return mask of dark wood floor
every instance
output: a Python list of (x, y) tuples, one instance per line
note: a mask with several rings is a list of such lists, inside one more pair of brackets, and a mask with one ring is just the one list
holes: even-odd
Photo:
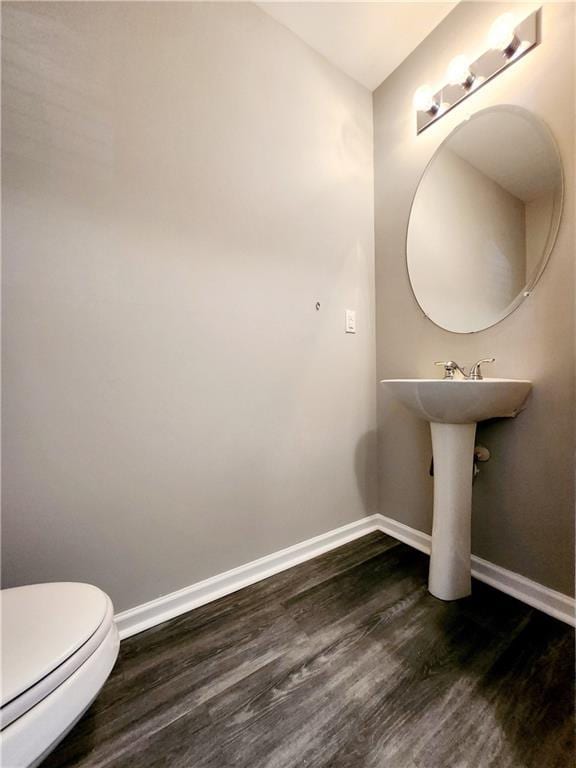
[(446, 604), (426, 593), (427, 557), (377, 532), (323, 556), (122, 642), (116, 669), (91, 709), (42, 767), (69, 766), (135, 768), (523, 768), (568, 768), (574, 764), (573, 716), (574, 638), (571, 628), (477, 582), (471, 598)]

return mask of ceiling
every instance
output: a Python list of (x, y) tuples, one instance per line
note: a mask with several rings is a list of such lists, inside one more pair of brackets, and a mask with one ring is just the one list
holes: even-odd
[(338, 68), (371, 90), (375, 89), (421, 42), (457, 4), (457, 0), (450, 2), (410, 2), (402, 2), (257, 2), (259, 7), (289, 29)]

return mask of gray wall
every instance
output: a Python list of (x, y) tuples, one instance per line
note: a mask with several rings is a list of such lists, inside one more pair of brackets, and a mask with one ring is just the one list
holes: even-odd
[[(437, 376), (434, 360), (453, 359), (465, 364), (489, 355), (498, 358), (489, 375), (533, 379), (534, 391), (528, 409), (513, 421), (487, 423), (479, 427), (478, 441), (491, 449), (493, 458), (485, 465), (474, 487), (473, 518), (473, 553), (558, 590), (573, 594), (574, 511), (573, 484), (574, 450), (574, 201), (573, 178), (574, 146), (574, 6), (570, 4), (546, 4), (543, 9), (543, 44), (417, 137), (411, 101), (415, 89), (423, 83), (440, 84), (449, 61), (457, 54), (482, 52), (491, 21), (508, 9), (526, 15), (534, 7), (519, 4), (461, 3), (374, 93), (377, 328), (377, 377)], [(547, 122), (556, 137), (565, 164), (567, 193), (560, 233), (549, 264), (533, 295), (512, 315), (492, 329), (472, 335), (457, 335), (439, 329), (424, 317), (411, 293), (405, 265), (405, 241), (410, 205), (422, 171), (441, 141), (467, 114), (502, 102), (528, 107)], [(391, 400), (381, 388), (379, 396), (379, 442), (380, 512), (425, 532), (431, 531), (432, 481), (427, 474), (431, 451), (428, 427)]]
[[(376, 511), (372, 132), (371, 94), (341, 73), (256, 7), (242, 4), (152, 3), (3, 4), (4, 53), (4, 568), (5, 586), (48, 580), (91, 581), (108, 591), (120, 611)], [(344, 308), (357, 309), (358, 334), (344, 335)]]

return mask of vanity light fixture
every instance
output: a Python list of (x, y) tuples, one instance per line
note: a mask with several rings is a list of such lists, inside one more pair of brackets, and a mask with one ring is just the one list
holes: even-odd
[(439, 112), (440, 104), (435, 100), (433, 91), (431, 87), (427, 85), (420, 86), (415, 93), (413, 99), (413, 105), (416, 110), (422, 112), (432, 115), (436, 115)]
[(507, 59), (511, 58), (517, 51), (521, 44), (521, 40), (517, 35), (515, 29), (515, 22), (514, 15), (509, 12), (497, 18), (492, 25), (488, 37), (488, 43), (491, 49), (500, 51)]
[(447, 84), (435, 91), (427, 85), (422, 86), (414, 93), (413, 104), (417, 117), (417, 134), (422, 131), (509, 66), (517, 61), (540, 42), (540, 29), (541, 9), (539, 9), (520, 21), (511, 13), (505, 13), (496, 19), (489, 30), (488, 39), (488, 50), (472, 61), (464, 55), (458, 55), (450, 62), (446, 75)]
[(471, 88), (477, 78), (470, 68), (469, 59), (464, 55), (457, 55), (450, 63), (447, 70), (446, 76), (449, 84), (455, 86), (459, 85), (467, 89)]

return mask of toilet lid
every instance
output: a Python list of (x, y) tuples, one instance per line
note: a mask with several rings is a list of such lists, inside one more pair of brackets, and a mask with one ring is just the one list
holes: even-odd
[(0, 594), (0, 609), (2, 620), (2, 675), (3, 679), (1, 701), (2, 707), (53, 671), (86, 643), (99, 627), (106, 615), (109, 599), (99, 588), (90, 585), (77, 583), (47, 583), (2, 590)]

